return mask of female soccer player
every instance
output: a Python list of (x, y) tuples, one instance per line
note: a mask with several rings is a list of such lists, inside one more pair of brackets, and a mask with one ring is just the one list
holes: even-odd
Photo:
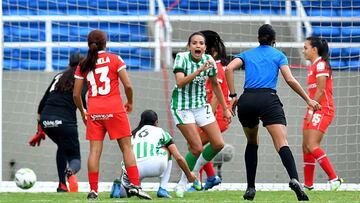
[[(106, 33), (100, 30), (93, 30), (88, 35), (88, 52), (87, 56), (79, 65), (76, 70), (75, 77), (75, 81), (73, 97), (76, 105), (79, 109), (83, 120), (86, 126), (86, 139), (90, 141), (90, 153), (88, 159), (88, 175), (90, 187), (90, 192), (87, 197), (89, 199), (98, 199), (98, 194), (99, 164), (105, 134), (107, 131), (111, 140), (117, 140), (119, 147), (123, 154), (123, 158), (128, 176), (131, 183), (129, 193), (145, 199), (151, 199), (151, 197), (142, 190), (140, 186), (139, 174), (134, 155), (131, 148), (131, 133), (130, 126), (127, 114), (132, 111), (133, 95), (132, 87), (126, 71), (126, 66), (121, 57), (116, 55), (105, 52), (106, 46)], [(83, 80), (86, 79), (89, 91), (88, 98), (88, 111), (85, 110), (80, 99), (80, 93), (83, 87)], [(127, 100), (124, 106), (121, 98), (119, 86), (119, 79), (124, 87)]]
[[(74, 83), (74, 75), (76, 67), (83, 58), (79, 53), (75, 53), (70, 56), (68, 67), (65, 71), (56, 75), (47, 89), (38, 107), (38, 120), (39, 124), (38, 128), (38, 132), (28, 143), (33, 146), (40, 145), (41, 139), (45, 139), (45, 134), (38, 134), (43, 130), (58, 147), (56, 155), (56, 159), (59, 182), (57, 192), (78, 192), (78, 182), (75, 175), (81, 168), (80, 146), (78, 136), (76, 112), (76, 107), (72, 98)], [(87, 89), (85, 87), (81, 94), (85, 106), (85, 96)], [(69, 190), (66, 184), (66, 176), (69, 184)]]
[(303, 148), (304, 170), (304, 181), (305, 179), (304, 187), (310, 190), (313, 189), (314, 170), (315, 170), (316, 161), (318, 161), (320, 165), (327, 174), (329, 178), (331, 190), (337, 190), (343, 182), (343, 180), (337, 176), (331, 164), (329, 159), (324, 151), (320, 146), (321, 141), (327, 129), (334, 117), (334, 104), (332, 94), (332, 78), (331, 69), (329, 63), (329, 49), (326, 41), (317, 37), (308, 37), (305, 42), (303, 52), (305, 59), (310, 60), (312, 64), (308, 70), (308, 77), (307, 81), (309, 94), (309, 97), (315, 100), (321, 104), (322, 108), (316, 111), (309, 106), (306, 112), (303, 124)]
[[(231, 108), (230, 103), (229, 92), (228, 87), (225, 76), (225, 67), (228, 63), (225, 45), (224, 44), (218, 33), (210, 30), (199, 31), (205, 36), (206, 45), (206, 49), (205, 53), (211, 55), (215, 60), (218, 73), (217, 76), (217, 80), (220, 86), (225, 101), (228, 108)], [(214, 94), (210, 82), (209, 77), (206, 81), (206, 86), (207, 100), (211, 106), (215, 115), (221, 133), (225, 132), (229, 126), (229, 122), (223, 118), (222, 107), (219, 103), (219, 101)], [(204, 187), (205, 190), (211, 189), (213, 187), (221, 183), (221, 179), (219, 176), (215, 175), (215, 171), (211, 161), (210, 161), (204, 165), (202, 169), (206, 172), (207, 178)], [(201, 130), (201, 138), (203, 145), (206, 145), (209, 141), (205, 133)]]
[[(132, 143), (141, 180), (147, 177), (160, 177), (160, 186), (156, 195), (161, 198), (172, 198), (166, 189), (169, 181), (172, 167), (172, 156), (186, 175), (189, 182), (192, 182), (196, 180), (196, 176), (190, 170), (183, 156), (179, 152), (170, 134), (158, 126), (158, 114), (152, 110), (145, 110), (141, 115), (141, 119), (138, 126), (132, 131)], [(123, 168), (123, 174), (121, 179), (121, 183), (115, 181), (110, 194), (110, 197), (127, 197), (127, 191), (130, 184), (129, 183), (127, 172)]]
[(247, 139), (247, 144), (245, 152), (245, 160), (248, 186), (243, 198), (247, 200), (253, 200), (255, 193), (255, 180), (257, 164), (257, 152), (259, 140), (258, 135), (258, 129), (259, 119), (263, 122), (263, 126), (266, 127), (273, 140), (275, 148), (279, 154), (283, 164), (287, 171), (290, 178), (289, 186), (296, 194), (299, 201), (309, 200), (298, 180), (298, 174), (296, 169), (295, 162), (287, 141), (286, 120), (282, 105), (276, 91), (276, 87), (279, 69), (288, 85), (299, 95), (305, 100), (308, 105), (317, 110), (321, 107), (316, 101), (310, 99), (309, 97), (291, 73), (286, 56), (280, 51), (274, 48), (276, 37), (276, 33), (270, 24), (263, 24), (258, 31), (258, 39), (260, 46), (246, 51), (236, 56), (227, 67), (226, 72), (226, 76), (231, 97), (235, 100), (237, 95), (234, 88), (234, 70), (244, 66), (245, 68), (245, 78), (244, 91), (237, 103), (239, 121), (242, 125)]
[[(215, 61), (211, 56), (205, 53), (206, 46), (204, 35), (200, 32), (195, 32), (189, 36), (187, 47), (189, 51), (178, 53), (174, 62), (173, 71), (175, 75), (176, 84), (172, 92), (171, 109), (175, 123), (185, 138), (188, 144), (189, 152), (185, 157), (190, 169), (196, 172), (205, 164), (212, 159), (223, 148), (224, 142), (219, 127), (216, 122), (211, 106), (206, 100), (206, 93), (205, 84), (207, 77), (210, 77), (210, 83), (214, 92), (222, 107), (224, 118), (230, 121), (231, 117), (231, 113), (227, 106), (216, 78), (217, 72)], [(183, 197), (187, 182), (184, 172), (176, 188), (176, 196)], [(199, 127), (205, 132), (208, 137), (210, 143), (204, 150), (197, 127)]]

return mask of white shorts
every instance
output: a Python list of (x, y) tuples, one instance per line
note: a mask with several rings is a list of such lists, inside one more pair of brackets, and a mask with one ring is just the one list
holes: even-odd
[(182, 124), (188, 124), (195, 123), (200, 127), (207, 125), (216, 121), (215, 117), (212, 111), (210, 104), (206, 104), (204, 107), (196, 108), (196, 109), (176, 110), (172, 109), (172, 113), (175, 124), (175, 125)]
[(139, 159), (136, 160), (138, 169), (139, 171), (140, 180), (141, 180), (148, 177), (159, 177), (163, 174), (166, 169), (168, 165), (168, 154), (166, 153), (162, 153), (162, 155), (147, 157)]

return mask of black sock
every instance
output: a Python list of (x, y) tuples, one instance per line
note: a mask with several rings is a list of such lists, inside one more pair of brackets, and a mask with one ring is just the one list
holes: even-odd
[(66, 168), (67, 163), (66, 160), (66, 156), (64, 152), (60, 149), (58, 149), (56, 155), (57, 170), (58, 172), (59, 182), (66, 184), (66, 181), (64, 172)]
[(254, 144), (247, 144), (245, 152), (245, 160), (247, 179), (247, 187), (255, 188), (255, 181), (258, 158), (257, 155), (258, 145)]
[(282, 162), (285, 167), (290, 178), (290, 179), (294, 178), (297, 180), (299, 180), (294, 158), (290, 149), (288, 146), (284, 146), (280, 148), (279, 152), (278, 152), (281, 158)]

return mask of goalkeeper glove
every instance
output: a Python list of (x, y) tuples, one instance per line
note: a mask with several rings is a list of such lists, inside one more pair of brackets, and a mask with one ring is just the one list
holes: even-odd
[(46, 135), (42, 128), (40, 124), (38, 124), (38, 129), (35, 135), (29, 140), (29, 144), (34, 147), (34, 146), (38, 145), (36, 146), (40, 146), (41, 140), (45, 140)]

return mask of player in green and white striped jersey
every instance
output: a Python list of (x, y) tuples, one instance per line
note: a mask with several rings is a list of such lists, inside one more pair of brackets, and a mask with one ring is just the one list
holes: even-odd
[[(131, 139), (133, 151), (135, 155), (136, 160), (139, 171), (140, 180), (147, 177), (160, 177), (160, 186), (156, 196), (161, 197), (170, 198), (170, 196), (166, 189), (167, 183), (169, 182), (172, 165), (172, 155), (186, 175), (187, 179), (191, 182), (197, 181), (196, 184), (200, 183), (196, 178), (195, 174), (191, 172), (185, 160), (180, 154), (169, 133), (158, 126), (158, 117), (155, 111), (149, 110), (145, 110), (141, 115), (141, 119), (139, 125), (132, 132), (132, 137)], [(122, 183), (123, 191), (130, 187), (130, 185), (125, 168), (123, 167)], [(113, 197), (127, 197), (129, 194), (114, 194), (118, 191), (120, 193), (120, 189), (116, 191), (115, 184), (111, 192)]]
[[(175, 75), (176, 83), (172, 93), (171, 108), (174, 121), (177, 126), (187, 141), (189, 146), (189, 152), (186, 156), (187, 163), (192, 171), (197, 172), (205, 164), (213, 158), (224, 147), (224, 142), (219, 128), (210, 105), (207, 101), (205, 83), (208, 77), (213, 90), (223, 109), (223, 116), (229, 123), (231, 120), (231, 111), (228, 109), (220, 87), (217, 81), (217, 71), (215, 62), (211, 55), (205, 54), (206, 47), (205, 40), (205, 36), (200, 32), (196, 32), (189, 36), (187, 47), (189, 51), (178, 53), (176, 56), (173, 68), (173, 72)], [(186, 175), (183, 173), (180, 181), (175, 190), (178, 197), (183, 197), (184, 193), (186, 189), (187, 181)], [(204, 149), (198, 131), (199, 126), (208, 136), (210, 144)]]

